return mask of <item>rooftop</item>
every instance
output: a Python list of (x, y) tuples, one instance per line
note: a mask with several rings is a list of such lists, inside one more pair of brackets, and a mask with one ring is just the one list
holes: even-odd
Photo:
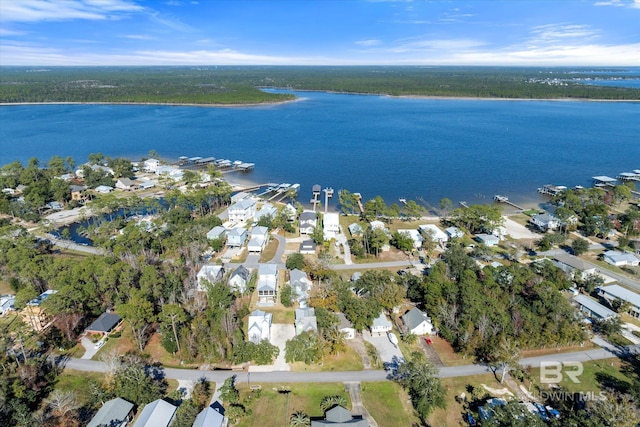
[(617, 313), (604, 306), (600, 304), (596, 301), (585, 295), (576, 295), (573, 300), (578, 304), (586, 308), (590, 311), (595, 314), (602, 319), (606, 319), (612, 317), (616, 317)]
[(636, 293), (626, 289), (619, 285), (615, 284), (614, 285), (604, 286), (599, 288), (600, 291), (619, 299), (626, 301), (630, 303), (636, 307), (640, 307), (640, 295)]

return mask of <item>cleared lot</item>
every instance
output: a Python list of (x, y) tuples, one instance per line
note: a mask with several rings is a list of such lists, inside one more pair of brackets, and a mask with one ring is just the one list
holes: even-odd
[(376, 334), (372, 336), (370, 332), (366, 331), (363, 331), (363, 338), (368, 342), (375, 346), (383, 363), (390, 363), (404, 361), (404, 357), (400, 349), (392, 344), (386, 334), (378, 335)]

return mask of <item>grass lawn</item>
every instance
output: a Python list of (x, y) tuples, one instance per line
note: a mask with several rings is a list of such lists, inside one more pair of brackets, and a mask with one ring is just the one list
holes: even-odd
[(432, 341), (432, 345), (434, 349), (440, 358), (443, 363), (447, 366), (453, 366), (466, 365), (474, 362), (474, 359), (471, 357), (465, 357), (462, 355), (455, 352), (452, 347), (447, 341), (440, 337), (436, 336), (431, 337)]
[[(564, 375), (562, 381), (558, 384), (571, 392), (592, 393), (598, 394), (605, 384), (613, 385), (625, 389), (631, 386), (631, 380), (620, 370), (624, 363), (619, 358), (610, 358), (597, 361), (583, 363), (583, 373), (577, 378), (580, 382), (575, 384), (568, 375)], [(532, 371), (532, 377), (537, 379), (540, 378), (540, 369), (535, 367)]]
[(334, 356), (328, 355), (324, 357), (321, 365), (317, 364), (307, 365), (302, 362), (298, 362), (290, 364), (291, 370), (297, 372), (316, 372), (339, 371), (355, 371), (364, 369), (362, 359), (356, 351), (349, 347), (347, 347), (346, 351), (338, 355)]
[(0, 283), (0, 295), (2, 295), (15, 294), (15, 293), (7, 281), (1, 278)]
[(130, 327), (128, 325), (124, 325), (121, 331), (121, 336), (118, 338), (109, 337), (101, 349), (93, 356), (92, 360), (100, 360), (101, 354), (107, 354), (110, 350), (115, 349), (120, 354), (124, 354), (128, 351), (137, 348), (133, 338)]
[(75, 391), (78, 401), (81, 406), (87, 404), (90, 392), (88, 379), (93, 379), (102, 382), (105, 374), (96, 372), (91, 372), (79, 371), (66, 368), (57, 378), (55, 388), (64, 391)]
[(161, 344), (161, 335), (158, 333), (154, 333), (149, 340), (143, 352), (149, 354), (154, 361), (158, 361), (167, 367), (171, 367), (188, 369), (190, 368), (197, 369), (200, 364), (180, 364), (180, 360), (178, 356), (168, 353)]
[[(290, 415), (299, 410), (305, 412), (311, 417), (320, 417), (324, 415), (320, 408), (320, 403), (325, 396), (332, 395), (341, 395), (347, 400), (347, 410), (351, 407), (349, 396), (345, 391), (343, 383), (325, 383), (313, 384), (299, 383), (293, 384), (263, 383), (259, 398), (252, 400), (249, 406), (252, 411), (251, 415), (240, 420), (236, 427), (249, 427), (253, 426), (268, 427), (278, 427), (287, 426)], [(237, 385), (241, 395), (241, 401), (245, 399), (252, 393), (245, 382)], [(282, 386), (290, 388), (290, 393), (279, 393), (278, 389)]]
[[(269, 242), (262, 252), (260, 256), (260, 262), (267, 262), (271, 260), (275, 255), (277, 251), (279, 244), (278, 240), (275, 238), (270, 236)], [(280, 262), (282, 260), (275, 260), (276, 262)]]
[(554, 348), (543, 348), (539, 349), (525, 350), (521, 352), (521, 357), (524, 358), (534, 357), (547, 355), (554, 354), (566, 353), (591, 349), (597, 347), (597, 346), (590, 341), (585, 341), (583, 346), (578, 345), (562, 347)]
[(413, 414), (413, 409), (409, 398), (405, 391), (396, 383), (388, 381), (389, 382), (375, 382), (362, 384), (362, 399), (364, 405), (372, 416), (380, 426), (410, 426), (420, 421)]

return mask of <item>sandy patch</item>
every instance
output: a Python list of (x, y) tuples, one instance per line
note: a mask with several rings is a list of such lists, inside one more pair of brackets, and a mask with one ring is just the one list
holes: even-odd
[(497, 397), (502, 396), (509, 396), (514, 397), (513, 393), (506, 388), (498, 389), (490, 387), (484, 384), (480, 385), (492, 395)]
[(540, 238), (540, 235), (533, 232), (528, 229), (524, 226), (512, 220), (507, 217), (504, 217), (505, 221), (504, 226), (505, 231), (506, 229), (506, 234), (510, 236), (515, 239), (536, 239)]

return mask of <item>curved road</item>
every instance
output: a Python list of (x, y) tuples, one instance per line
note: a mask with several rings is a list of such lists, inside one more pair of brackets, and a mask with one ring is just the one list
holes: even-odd
[[(187, 380), (194, 381), (202, 377), (220, 384), (230, 376), (236, 375), (238, 381), (274, 383), (276, 382), (293, 383), (324, 382), (343, 382), (347, 381), (368, 382), (383, 381), (389, 379), (387, 371), (375, 370), (324, 372), (287, 372), (283, 371), (265, 372), (227, 371), (214, 371), (190, 369), (163, 368), (167, 379)], [(619, 348), (613, 347), (542, 356), (522, 359), (519, 363), (523, 366), (539, 367), (541, 362), (585, 362), (610, 358), (619, 356), (627, 352), (640, 352), (640, 344)], [(441, 378), (460, 377), (493, 372), (486, 365), (472, 364), (459, 366), (445, 367), (440, 369), (438, 375)], [(71, 369), (94, 372), (106, 372), (106, 366), (103, 362), (73, 358), (57, 361), (60, 366)]]

